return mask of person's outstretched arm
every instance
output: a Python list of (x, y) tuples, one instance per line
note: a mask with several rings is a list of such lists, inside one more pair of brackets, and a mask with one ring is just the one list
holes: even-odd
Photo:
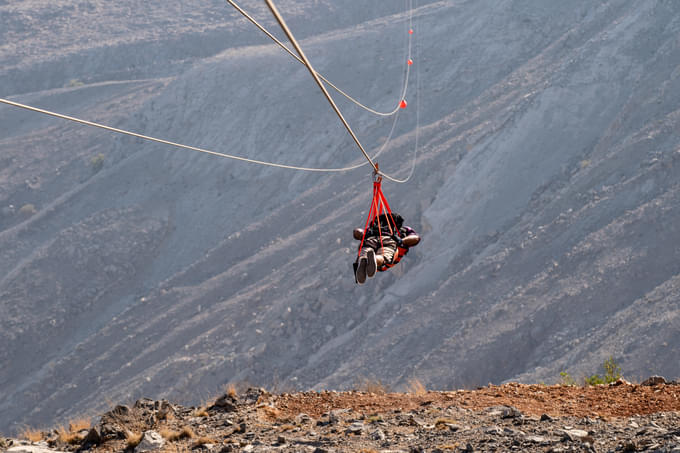
[(418, 244), (420, 240), (420, 238), (417, 234), (413, 233), (412, 233), (402, 239), (403, 243), (408, 247), (410, 247), (414, 246)]

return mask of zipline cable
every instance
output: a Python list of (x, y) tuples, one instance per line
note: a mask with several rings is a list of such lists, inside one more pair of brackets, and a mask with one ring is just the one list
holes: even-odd
[(366, 151), (356, 135), (342, 114), (322, 82), (287, 25), (272, 0), (265, 0), (269, 8), (291, 43), (302, 59), (305, 65), (336, 113), (347, 130), (365, 157), (377, 173), (379, 172), (378, 168)]
[[(331, 173), (332, 172), (343, 172), (355, 170), (373, 162), (370, 158), (358, 164), (337, 168), (318, 168), (281, 164), (238, 156), (174, 142), (117, 128), (39, 108), (2, 98), (0, 98), (0, 103), (57, 118), (113, 132), (179, 148), (249, 163), (277, 168), (302, 171)], [(410, 179), (414, 172), (417, 157), (419, 124), (419, 107), (420, 103), (419, 94), (420, 85), (418, 68), (416, 72), (417, 80), (416, 89), (417, 93), (416, 110), (417, 123), (413, 164), (408, 177), (404, 179), (398, 179), (387, 174), (382, 171), (379, 172), (384, 178), (396, 183), (405, 183)], [(397, 115), (387, 138), (373, 158), (377, 158), (386, 148), (396, 128)]]
[(250, 163), (278, 168), (314, 172), (341, 172), (353, 170), (364, 166), (369, 162), (365, 162), (351, 166), (340, 168), (313, 168), (275, 163), (242, 157), (178, 143), (108, 126), (66, 115), (34, 107), (5, 99), (0, 98), (0, 103), (51, 116), (117, 133), (134, 137), (175, 147), (208, 154)]
[[(391, 116), (398, 112), (400, 108), (400, 103), (406, 96), (408, 90), (408, 86), (410, 69), (410, 65), (407, 64), (405, 78), (401, 95), (394, 110), (387, 112), (381, 112), (373, 109), (363, 104), (339, 88), (320, 73), (317, 73), (318, 77), (325, 82), (332, 88), (340, 94), (361, 108), (374, 114), (380, 116)], [(304, 65), (304, 61), (271, 33), (248, 13), (232, 0), (225, 0), (241, 14), (261, 31), (300, 63)], [(411, 52), (412, 46), (411, 41), (411, 35), (409, 35), (408, 42), (408, 52), (407, 61), (411, 61)], [(412, 22), (413, 8), (411, 3), (409, 17), (409, 21)]]

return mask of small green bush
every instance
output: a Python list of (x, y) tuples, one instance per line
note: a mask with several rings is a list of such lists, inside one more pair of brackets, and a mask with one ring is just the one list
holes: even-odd
[(103, 167), (105, 159), (105, 155), (102, 153), (100, 153), (95, 156), (93, 156), (90, 160), (90, 165), (94, 173), (98, 173)]
[(622, 377), (622, 372), (621, 368), (614, 360), (611, 355), (603, 364), (605, 374), (602, 376), (595, 374), (589, 377), (585, 378), (585, 383), (588, 385), (609, 384), (615, 382)]
[(24, 204), (19, 210), (20, 214), (25, 217), (29, 217), (37, 213), (37, 209), (36, 208), (33, 204), (29, 203), (28, 204)]
[(567, 386), (575, 386), (576, 382), (573, 378), (569, 373), (562, 371), (564, 372), (560, 372), (560, 385)]
[(585, 378), (585, 384), (588, 385), (592, 386), (602, 384), (606, 383), (605, 382), (603, 378), (599, 375), (595, 374), (593, 375)]

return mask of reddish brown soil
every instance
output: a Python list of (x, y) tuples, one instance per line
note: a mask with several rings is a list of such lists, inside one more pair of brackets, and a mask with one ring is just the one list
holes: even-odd
[(431, 391), (418, 395), (399, 393), (378, 394), (352, 391), (348, 392), (310, 392), (279, 395), (275, 404), (283, 416), (294, 416), (302, 412), (317, 417), (333, 409), (348, 408), (366, 415), (397, 410), (408, 411), (424, 406), (444, 407), (455, 406), (477, 410), (495, 406), (514, 406), (526, 415), (587, 416), (618, 417), (666, 412), (680, 411), (680, 385), (645, 386), (624, 384), (611, 386), (592, 386), (586, 387), (529, 385), (510, 383), (499, 386), (491, 386), (475, 390), (463, 390), (448, 392), (437, 392)]

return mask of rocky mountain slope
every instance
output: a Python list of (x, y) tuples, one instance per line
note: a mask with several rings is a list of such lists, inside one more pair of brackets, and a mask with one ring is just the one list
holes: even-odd
[(329, 391), (273, 395), (262, 389), (251, 388), (239, 395), (234, 389), (200, 407), (185, 407), (162, 400), (140, 399), (130, 406), (118, 405), (99, 417), (92, 427), (86, 419), (73, 420), (69, 425), (47, 431), (26, 431), (32, 442), (22, 439), (0, 439), (11, 453), (48, 453), (52, 451), (133, 451), (138, 453), (151, 451), (282, 452), (335, 452), (352, 451), (389, 452), (425, 452), (524, 451), (528, 452), (603, 451), (640, 451), (673, 452), (680, 450), (680, 432), (678, 428), (680, 400), (677, 394), (677, 383), (664, 384), (659, 385), (634, 385), (621, 381), (612, 386), (576, 387), (509, 384), (480, 388), (474, 391), (428, 392), (421, 388), (408, 394), (358, 391), (339, 392)]
[[(0, 106), (0, 430), (14, 432), (22, 423), (51, 424), (73, 415), (77, 407), (103, 408), (107, 401), (132, 401), (143, 396), (192, 404), (231, 381), (289, 389), (344, 389), (363, 376), (380, 379), (398, 389), (414, 376), (435, 388), (454, 388), (513, 380), (554, 382), (562, 370), (578, 377), (593, 373), (611, 355), (632, 379), (656, 372), (678, 377), (679, 313), (678, 206), (680, 6), (670, 1), (477, 2), (470, 0), (420, 1), (414, 12), (414, 60), (407, 109), (400, 112), (392, 135), (392, 119), (377, 119), (338, 97), (338, 103), (373, 154), (390, 138), (378, 160), (385, 171), (404, 178), (415, 154), (417, 167), (408, 184), (384, 184), (390, 202), (424, 238), (399, 267), (357, 287), (350, 272), (355, 250), (350, 229), (363, 223), (370, 200), (370, 170), (323, 175), (258, 167), (144, 142)], [(116, 2), (72, 0), (58, 4), (29, 0), (0, 4), (0, 96), (170, 140), (254, 158), (296, 165), (338, 167), (361, 162), (361, 156), (304, 70), (222, 2)], [(317, 69), (366, 103), (387, 111), (397, 103), (403, 77), (409, 22), (407, 2), (279, 1)], [(243, 5), (274, 29), (261, 2), (243, 1)]]

